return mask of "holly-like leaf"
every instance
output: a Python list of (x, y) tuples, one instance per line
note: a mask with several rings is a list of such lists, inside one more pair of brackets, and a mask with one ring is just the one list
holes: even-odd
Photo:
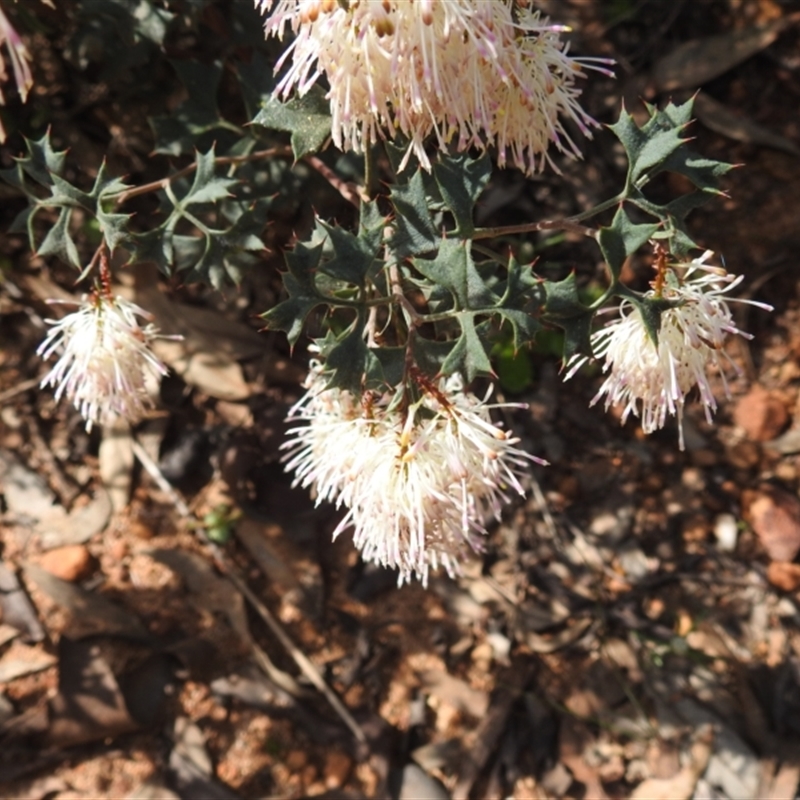
[(436, 249), (440, 241), (431, 214), (422, 171), (418, 170), (407, 184), (393, 186), (390, 199), (396, 211), (394, 222), (395, 232), (389, 245), (400, 258), (428, 253)]
[(497, 284), (497, 290), (502, 292), (502, 296), (494, 312), (512, 326), (514, 348), (518, 350), (526, 344), (532, 343), (541, 326), (534, 314), (541, 306), (544, 294), (541, 280), (534, 275), (530, 265), (523, 267), (512, 254), (509, 258), (506, 280)]
[(474, 230), (473, 209), (476, 201), (485, 188), (491, 176), (492, 169), (490, 157), (485, 154), (476, 160), (463, 154), (456, 156), (441, 156), (434, 164), (434, 174), (444, 202), (453, 215), (456, 222), (458, 234), (465, 239), (471, 237)]
[(480, 375), (494, 375), (490, 360), (487, 354), (487, 343), (482, 339), (475, 322), (475, 314), (468, 312), (463, 312), (456, 315), (461, 329), (461, 334), (442, 365), (441, 370), (442, 374), (449, 375), (458, 372), (464, 375), (469, 383)]
[(671, 171), (687, 176), (701, 192), (718, 193), (718, 179), (731, 169), (731, 165), (697, 156), (688, 146), (689, 140), (683, 136), (683, 132), (691, 120), (694, 97), (679, 106), (669, 102), (663, 110), (647, 104), (649, 120), (640, 128), (623, 107), (619, 121), (610, 127), (623, 144), (629, 163), (625, 196), (638, 204), (639, 190), (656, 175), (664, 171)]
[(334, 278), (360, 287), (364, 285), (366, 277), (370, 272), (378, 250), (368, 236), (364, 238), (352, 234), (337, 226), (332, 226), (322, 222), (318, 223), (329, 238), (334, 249), (334, 257), (324, 262), (320, 267), (321, 271)]
[(266, 204), (257, 204), (254, 208), (240, 215), (234, 224), (225, 230), (211, 231), (209, 235), (203, 236), (204, 249), (201, 256), (192, 266), (186, 281), (210, 282), (214, 288), (221, 289), (228, 281), (238, 285), (241, 281), (244, 269), (256, 261), (252, 253), (264, 249), (264, 244), (260, 236), (266, 220)]
[(25, 139), (27, 155), (22, 157), (14, 158), (15, 164), (12, 168), (0, 171), (0, 178), (11, 185), (23, 191), (30, 197), (36, 197), (36, 193), (31, 191), (27, 184), (27, 178), (44, 187), (52, 186), (52, 175), (62, 175), (67, 151), (54, 151), (50, 139), (50, 129), (38, 140)]
[(325, 98), (324, 91), (315, 85), (304, 96), (295, 96), (285, 102), (272, 95), (262, 101), (262, 107), (251, 123), (268, 128), (287, 132), (291, 134), (291, 145), (296, 160), (309, 153), (317, 152), (331, 133), (331, 121), (329, 103)]
[(561, 281), (543, 281), (545, 292), (545, 301), (543, 312), (548, 320), (557, 321), (583, 316), (590, 310), (580, 301), (577, 289), (576, 276), (574, 271)]
[(78, 250), (69, 230), (72, 209), (68, 207), (62, 207), (56, 222), (49, 230), (39, 247), (37, 253), (42, 256), (55, 255), (63, 261), (80, 270), (82, 266)]
[(628, 188), (641, 185), (649, 170), (659, 165), (687, 141), (682, 136), (682, 131), (690, 119), (693, 99), (682, 106), (675, 106), (671, 103), (663, 110), (659, 110), (652, 106), (647, 106), (651, 118), (640, 128), (623, 106), (618, 122), (609, 126), (622, 143), (627, 155), (629, 164), (627, 182)]
[(593, 314), (589, 313), (585, 316), (573, 318), (556, 323), (564, 330), (563, 362), (567, 363), (575, 354), (592, 355), (591, 340)]
[(326, 373), (330, 371), (328, 387), (348, 391), (356, 395), (360, 395), (363, 387), (364, 376), (367, 371), (368, 362), (378, 362), (366, 345), (363, 333), (365, 321), (363, 315), (359, 315), (354, 323), (343, 336), (337, 338), (333, 344), (329, 338), (320, 349), (325, 360)]
[[(128, 238), (127, 227), (130, 215), (113, 212), (114, 197), (129, 187), (118, 178), (109, 177), (105, 162), (101, 165), (92, 188), (88, 193), (80, 189), (55, 172), (39, 173), (40, 169), (48, 170), (47, 163), (60, 169), (62, 165), (60, 156), (49, 150), (49, 143), (43, 146), (40, 141), (37, 150), (42, 160), (32, 170), (38, 183), (50, 190), (50, 196), (28, 193), (30, 205), (27, 213), (19, 216), (15, 224), (25, 223), (32, 247), (41, 255), (55, 255), (81, 270), (81, 259), (70, 229), (74, 209), (80, 209), (97, 218), (106, 243), (111, 251)], [(38, 212), (46, 208), (59, 209), (56, 223), (46, 234), (40, 245), (36, 246), (33, 221)], [(22, 165), (20, 175), (28, 174)]]
[(621, 204), (610, 226), (601, 228), (598, 235), (598, 242), (614, 280), (618, 280), (622, 268), (627, 258), (634, 253), (658, 231), (659, 225), (655, 223), (645, 224), (634, 224), (630, 219)]
[(230, 190), (238, 182), (234, 179), (216, 175), (215, 151), (213, 147), (205, 153), (195, 151), (195, 169), (192, 183), (188, 191), (175, 202), (175, 209), (181, 213), (191, 205), (211, 203), (230, 197)]
[(382, 245), (387, 219), (380, 210), (377, 201), (362, 202), (360, 207), (359, 230), (359, 239), (363, 242), (366, 247), (376, 254)]
[(496, 307), (498, 299), (488, 288), (475, 267), (470, 250), (470, 242), (457, 239), (445, 239), (440, 242), (435, 258), (431, 259), (418, 258), (413, 260), (414, 267), (433, 283), (450, 291), (458, 310), (490, 310)]
[(174, 261), (173, 239), (174, 233), (172, 228), (162, 225), (155, 229), (142, 233), (134, 233), (132, 239), (132, 255), (129, 263), (150, 262), (155, 263), (160, 271), (166, 275), (171, 275)]
[(580, 301), (578, 294), (575, 274), (571, 273), (568, 277), (561, 281), (544, 281), (545, 301), (542, 317), (545, 321), (563, 329), (565, 334), (563, 358), (565, 362), (577, 353), (591, 355), (590, 337), (594, 312)]
[(683, 148), (673, 153), (660, 164), (658, 171), (674, 172), (685, 176), (703, 193), (724, 196), (724, 192), (719, 190), (719, 182), (722, 177), (735, 167), (732, 164), (702, 157), (687, 148)]
[(626, 296), (637, 308), (640, 313), (649, 337), (656, 346), (658, 345), (658, 336), (660, 331), (662, 314), (669, 309), (674, 307), (679, 304), (662, 298), (642, 297), (631, 294), (626, 294)]
[(300, 337), (305, 319), (314, 308), (325, 302), (325, 298), (317, 291), (314, 277), (322, 255), (322, 245), (311, 248), (299, 242), (292, 251), (286, 253), (285, 259), (289, 271), (282, 275), (284, 285), (289, 297), (262, 315), (268, 327), (286, 332), (290, 344), (294, 345)]

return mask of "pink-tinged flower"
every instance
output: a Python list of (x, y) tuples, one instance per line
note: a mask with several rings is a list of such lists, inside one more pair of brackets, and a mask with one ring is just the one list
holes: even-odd
[[(0, 46), (5, 45), (12, 68), (17, 89), (23, 102), (27, 99), (28, 92), (33, 84), (33, 78), (29, 67), (30, 55), (24, 43), (3, 12), (0, 7)], [(5, 62), (0, 58), (0, 85), (4, 84), (8, 79)], [(0, 143), (5, 141), (6, 135), (1, 123), (0, 126)], [(0, 89), (0, 105), (5, 105), (5, 97)]]
[[(646, 298), (658, 296), (680, 304), (662, 312), (657, 346), (651, 339), (638, 308), (626, 299), (620, 304), (618, 318), (592, 335), (592, 346), (596, 358), (604, 359), (603, 372), (608, 374), (591, 404), (605, 397), (605, 409), (615, 404), (622, 407), (621, 423), (625, 423), (630, 414), (640, 417), (643, 431), (648, 434), (664, 426), (667, 416), (677, 416), (680, 450), (684, 450), (683, 415), (686, 399), (696, 386), (709, 423), (717, 407), (709, 376), (709, 368), (721, 376), (726, 396), (730, 395), (723, 368), (723, 360), (738, 370), (722, 349), (729, 333), (751, 339), (752, 335), (737, 329), (728, 302), (744, 302), (771, 311), (772, 307), (755, 301), (730, 299), (724, 296), (744, 279), (704, 264), (713, 253), (709, 250), (699, 258), (686, 264), (667, 267), (664, 285), (647, 293)], [(566, 377), (570, 378), (587, 359), (576, 356)]]
[(84, 299), (78, 310), (59, 320), (47, 320), (52, 326), (36, 353), (46, 360), (58, 352), (58, 361), (41, 383), (41, 387), (54, 386), (56, 400), (66, 397), (86, 421), (86, 430), (90, 431), (94, 424), (105, 424), (118, 415), (132, 422), (137, 422), (153, 403), (146, 389), (147, 376), (159, 377), (167, 374), (167, 368), (152, 352), (150, 345), (159, 332), (152, 323), (140, 324), (140, 319), (149, 320), (148, 312), (121, 297), (110, 297), (99, 291)]
[(441, 567), (454, 576), (471, 551), (480, 551), (489, 518), (499, 519), (512, 494), (524, 495), (524, 476), (531, 462), (545, 463), (516, 447), (520, 441), (495, 425), (490, 416), (491, 405), (464, 390), (458, 377), (431, 384), (421, 379), (416, 386), (418, 398), (402, 407), (391, 404), (391, 394), (381, 397), (366, 395), (360, 404), (346, 391), (327, 388), (322, 365), (314, 361), (306, 385), (308, 392), (290, 412), (288, 420), (306, 423), (288, 432), (286, 468), (295, 472), (295, 484), (315, 488), (317, 504), (326, 499), (347, 510), (333, 537), (352, 527), (354, 542), (365, 560), (399, 570), (399, 584), (416, 576), (426, 584), (430, 570)]
[(262, 12), (270, 12), (265, 32), (282, 38), (288, 26), (296, 36), (279, 61), (278, 70), (288, 65), (275, 92), (285, 98), (293, 89), (302, 95), (324, 74), (328, 79), (333, 141), (338, 148), (362, 151), (382, 135), (391, 139), (400, 136), (411, 143), (406, 158), (413, 152), (426, 169), (431, 169), (423, 141), (432, 135), (441, 150), (453, 145), (459, 150), (497, 148), (501, 165), (508, 160), (530, 174), (549, 162), (548, 146), (579, 156), (580, 152), (565, 130), (561, 119), (570, 117), (586, 135), (595, 123), (580, 106), (575, 82), (584, 68), (605, 69), (603, 60), (573, 58), (559, 35), (565, 28), (551, 24), (537, 12), (504, 0), (255, 0)]

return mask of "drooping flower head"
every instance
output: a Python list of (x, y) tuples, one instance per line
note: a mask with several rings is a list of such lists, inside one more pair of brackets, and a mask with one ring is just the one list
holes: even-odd
[[(730, 397), (723, 367), (723, 359), (737, 371), (736, 365), (724, 354), (723, 346), (728, 334), (736, 334), (749, 339), (753, 337), (737, 327), (728, 303), (738, 301), (725, 296), (744, 279), (729, 274), (723, 269), (710, 266), (705, 263), (714, 253), (708, 251), (699, 258), (684, 265), (671, 265), (662, 272), (645, 298), (659, 297), (677, 304), (662, 313), (656, 346), (648, 332), (639, 309), (628, 300), (623, 300), (616, 319), (592, 335), (592, 347), (596, 358), (604, 359), (603, 372), (609, 374), (590, 404), (595, 405), (604, 395), (606, 411), (612, 405), (622, 405), (621, 423), (625, 422), (630, 414), (640, 417), (643, 431), (648, 434), (664, 426), (667, 416), (677, 416), (680, 450), (684, 450), (683, 413), (687, 397), (696, 386), (709, 423), (717, 407), (709, 375), (710, 368), (721, 376), (726, 396)], [(587, 359), (576, 356), (566, 377), (570, 378)], [(750, 300), (737, 300), (772, 311), (770, 306)]]
[(59, 320), (47, 320), (52, 326), (36, 353), (46, 360), (56, 353), (60, 354), (57, 362), (41, 383), (41, 387), (54, 386), (56, 400), (66, 397), (85, 419), (87, 432), (96, 424), (104, 424), (118, 415), (132, 422), (138, 421), (152, 403), (146, 389), (146, 377), (165, 375), (168, 370), (152, 351), (150, 345), (159, 332), (152, 323), (142, 325), (139, 320), (151, 317), (145, 310), (121, 297), (114, 297), (104, 290), (97, 290), (84, 299), (76, 311)]
[[(28, 93), (33, 84), (33, 79), (29, 64), (31, 57), (23, 41), (0, 7), (0, 46), (5, 45), (13, 73), (16, 86), (21, 98), (22, 102), (26, 101)], [(0, 56), (0, 105), (5, 105), (5, 98), (1, 87), (8, 79), (5, 62)], [(4, 142), (6, 137), (5, 130), (0, 122), (0, 143)]]
[(391, 138), (401, 134), (423, 166), (431, 168), (422, 142), (432, 134), (441, 149), (452, 143), (459, 149), (497, 147), (501, 165), (508, 159), (529, 174), (543, 167), (551, 144), (578, 157), (580, 152), (563, 127), (562, 118), (569, 117), (587, 136), (594, 121), (580, 108), (575, 81), (585, 67), (604, 69), (600, 60), (573, 58), (559, 35), (566, 28), (550, 24), (526, 3), (503, 0), (255, 0), (262, 13), (270, 11), (265, 32), (282, 38), (288, 26), (296, 36), (276, 67), (288, 66), (275, 91), (284, 98), (294, 89), (304, 95), (324, 73), (328, 80), (333, 142), (341, 149), (361, 151), (380, 136)]
[(524, 494), (524, 473), (531, 461), (545, 463), (516, 447), (519, 441), (492, 423), (489, 410), (494, 407), (464, 389), (458, 376), (434, 383), (417, 376), (417, 399), (410, 403), (392, 404), (389, 396), (365, 395), (360, 403), (349, 392), (327, 387), (322, 365), (312, 361), (306, 394), (290, 412), (288, 420), (307, 423), (288, 432), (286, 468), (295, 472), (295, 483), (315, 489), (318, 503), (326, 499), (347, 510), (333, 537), (352, 527), (355, 544), (364, 559), (399, 570), (399, 583), (418, 577), (426, 584), (429, 571), (442, 565), (450, 575), (456, 574), (470, 550), (480, 550), (487, 520), (499, 517), (511, 493)]

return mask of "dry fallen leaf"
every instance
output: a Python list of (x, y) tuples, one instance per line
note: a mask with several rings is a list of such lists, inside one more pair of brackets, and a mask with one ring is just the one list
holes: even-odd
[(111, 634), (145, 641), (150, 637), (140, 620), (121, 607), (97, 593), (87, 591), (54, 576), (37, 565), (29, 563), (24, 565), (25, 576), (32, 581), (54, 601), (71, 612), (73, 622), (69, 633), (75, 638), (98, 634)]
[(757, 491), (744, 493), (743, 504), (747, 511), (747, 518), (772, 561), (792, 562), (800, 550), (800, 501), (793, 495), (772, 486), (763, 486)]
[[(706, 127), (715, 132), (734, 140), (746, 143), (765, 146), (785, 152), (795, 156), (800, 156), (800, 148), (784, 137), (753, 121), (734, 112), (728, 107), (712, 98), (708, 94), (701, 92), (696, 98), (693, 108), (695, 115)], [(762, 438), (756, 440), (763, 441), (767, 439)], [(774, 438), (774, 436), (769, 436), (765, 438)]]
[(689, 800), (693, 795), (698, 780), (707, 767), (711, 754), (711, 744), (713, 740), (713, 731), (711, 726), (704, 726), (698, 730), (696, 740), (690, 749), (689, 762), (678, 773), (671, 778), (665, 779), (653, 778), (645, 780), (634, 789), (630, 796), (631, 800)]
[(56, 658), (45, 652), (39, 647), (32, 647), (16, 641), (0, 660), (0, 683), (6, 683), (21, 677), (44, 670), (56, 663)]
[(48, 745), (58, 747), (70, 746), (115, 736), (134, 730), (140, 726), (129, 715), (124, 699), (112, 670), (102, 656), (98, 647), (91, 642), (75, 642), (63, 636), (59, 644), (59, 694), (51, 700), (51, 722), (45, 740)]
[(680, 45), (656, 63), (653, 75), (657, 89), (661, 91), (672, 91), (677, 89), (698, 87), (721, 75), (770, 45), (792, 21), (785, 17), (765, 24), (741, 30), (736, 30), (713, 36), (694, 39)]

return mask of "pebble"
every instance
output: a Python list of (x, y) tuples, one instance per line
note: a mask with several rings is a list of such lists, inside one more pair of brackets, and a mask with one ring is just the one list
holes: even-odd
[(695, 467), (688, 467), (682, 471), (681, 481), (684, 486), (691, 491), (696, 492), (701, 492), (705, 490), (706, 486), (706, 481), (702, 470)]
[(324, 773), (325, 786), (329, 789), (337, 789), (343, 786), (349, 777), (353, 766), (353, 760), (346, 754), (340, 751), (334, 750), (329, 750), (325, 756)]
[(724, 552), (732, 552), (735, 550), (739, 534), (738, 524), (735, 516), (727, 513), (717, 515), (714, 524), (714, 533), (717, 543), (718, 549)]
[(305, 751), (301, 750), (292, 750), (287, 755), (284, 762), (288, 770), (293, 773), (300, 771), (308, 762), (308, 757)]
[(781, 399), (759, 385), (755, 385), (748, 393), (737, 402), (734, 412), (734, 421), (739, 427), (743, 428), (750, 440), (758, 442), (764, 442), (776, 438), (786, 426), (789, 420), (789, 414)]
[(94, 561), (88, 549), (82, 545), (67, 545), (46, 552), (39, 557), (38, 563), (42, 568), (51, 574), (65, 581), (74, 582), (82, 580), (90, 575), (94, 567)]
[(800, 550), (800, 500), (795, 496), (774, 486), (766, 486), (756, 491), (744, 493), (743, 500), (747, 509), (749, 521), (772, 561), (792, 562)]

